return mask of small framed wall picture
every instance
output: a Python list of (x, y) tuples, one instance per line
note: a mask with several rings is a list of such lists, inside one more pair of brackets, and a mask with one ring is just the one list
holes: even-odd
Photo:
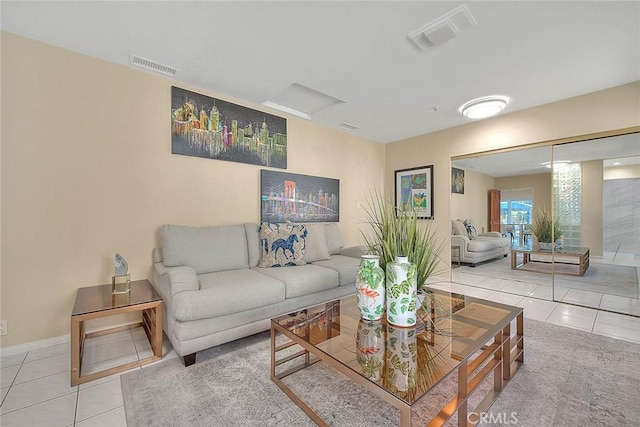
[(395, 206), (401, 210), (405, 210), (410, 206), (417, 214), (418, 219), (434, 219), (434, 207), (433, 202), (434, 198), (433, 189), (433, 165), (399, 170), (395, 170)]
[(465, 181), (464, 170), (452, 167), (451, 178), (451, 193), (456, 194), (464, 194), (464, 187)]

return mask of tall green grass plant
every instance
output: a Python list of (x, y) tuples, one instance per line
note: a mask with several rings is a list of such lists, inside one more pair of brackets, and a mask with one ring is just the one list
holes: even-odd
[(427, 222), (419, 223), (418, 217), (415, 211), (409, 205), (404, 209), (400, 209), (390, 202), (385, 200), (380, 193), (374, 193), (368, 197), (365, 209), (365, 221), (368, 226), (367, 230), (362, 232), (365, 247), (370, 254), (380, 255), (380, 265), (386, 272), (386, 264), (395, 261), (396, 256), (407, 256), (410, 262), (416, 265), (417, 273), (417, 286), (420, 291), (429, 277), (435, 273), (441, 258), (444, 242), (439, 242), (435, 232)]

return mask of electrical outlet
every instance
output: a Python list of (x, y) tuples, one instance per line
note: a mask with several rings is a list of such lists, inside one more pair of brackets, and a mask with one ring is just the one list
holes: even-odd
[(5, 320), (1, 320), (0, 323), (0, 336), (4, 336), (7, 335), (7, 321)]

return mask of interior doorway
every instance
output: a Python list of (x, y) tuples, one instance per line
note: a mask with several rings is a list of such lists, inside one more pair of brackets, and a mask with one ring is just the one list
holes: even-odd
[(501, 194), (500, 190), (496, 189), (489, 189), (489, 221), (490, 231), (501, 232), (501, 220), (500, 216), (501, 206)]

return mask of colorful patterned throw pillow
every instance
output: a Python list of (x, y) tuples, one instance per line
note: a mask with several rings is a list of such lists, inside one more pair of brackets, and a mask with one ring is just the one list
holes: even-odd
[(324, 223), (312, 223), (304, 224), (289, 222), (288, 220), (287, 224), (295, 226), (296, 225), (304, 225), (307, 231), (307, 234), (305, 240), (304, 257), (305, 263), (311, 263), (317, 261), (326, 260), (330, 259), (330, 255), (328, 247)]
[(259, 232), (261, 252), (260, 260), (258, 264), (259, 267), (276, 267), (300, 265), (305, 265), (304, 256), (305, 239), (307, 235), (307, 231), (305, 225), (292, 225), (281, 223), (261, 223)]
[(471, 239), (472, 240), (476, 238), (478, 234), (477, 230), (474, 224), (470, 220), (466, 219), (464, 222), (465, 227), (467, 231), (470, 240)]

